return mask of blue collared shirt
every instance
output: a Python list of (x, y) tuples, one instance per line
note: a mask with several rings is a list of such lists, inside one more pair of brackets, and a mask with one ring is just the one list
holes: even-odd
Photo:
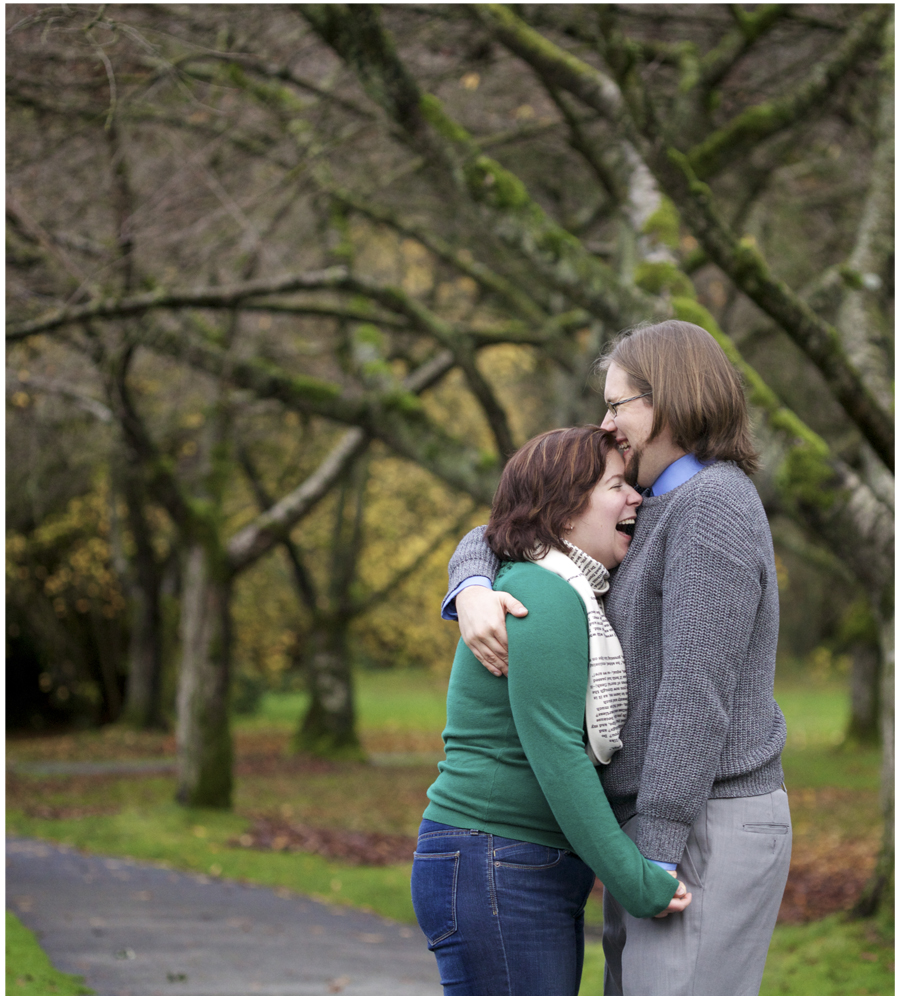
[(699, 460), (692, 454), (688, 453), (671, 463), (658, 477), (651, 487), (648, 496), (660, 496), (685, 483), (696, 474), (713, 463), (716, 459), (710, 459), (703, 461)]

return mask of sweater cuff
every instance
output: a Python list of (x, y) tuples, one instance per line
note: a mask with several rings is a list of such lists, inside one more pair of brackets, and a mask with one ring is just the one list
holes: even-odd
[(469, 578), (478, 576), (485, 577), (492, 582), (498, 573), (500, 563), (491, 551), (485, 547), (486, 556), (476, 553), (453, 562), (450, 567), (449, 582), (450, 592), (457, 588)]
[(659, 859), (676, 865), (680, 864), (684, 850), (692, 825), (639, 814), (635, 841), (638, 848), (645, 858)]
[(470, 586), (482, 586), (492, 591), (492, 579), (482, 576), (473, 576), (467, 578), (455, 588), (448, 593), (442, 602), (441, 611), (441, 618), (445, 620), (458, 621), (458, 616), (455, 604), (455, 599), (462, 590)]

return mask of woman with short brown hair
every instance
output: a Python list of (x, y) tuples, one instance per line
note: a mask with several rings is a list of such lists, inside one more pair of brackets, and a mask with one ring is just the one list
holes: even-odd
[(509, 621), (510, 680), (490, 676), (461, 641), (449, 679), (445, 758), (430, 790), (413, 865), (412, 892), (417, 918), (438, 960), (445, 995), (577, 995), (583, 958), (583, 908), (597, 875), (635, 916), (648, 917), (682, 911), (691, 899), (679, 881), (645, 858), (621, 831), (603, 793), (596, 767), (609, 762), (621, 744), (618, 734), (628, 708), (622, 652), (603, 612), (602, 596), (608, 588), (608, 573), (627, 553), (640, 496), (624, 481), (624, 465), (610, 434), (595, 426), (548, 431), (529, 442), (509, 460), (498, 488), (485, 537), (502, 562), (498, 582), (530, 607), (528, 617)]

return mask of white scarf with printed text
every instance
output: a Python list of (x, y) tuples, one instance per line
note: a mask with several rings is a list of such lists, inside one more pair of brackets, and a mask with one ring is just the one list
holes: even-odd
[(628, 693), (624, 659), (620, 643), (605, 614), (602, 596), (609, 588), (609, 574), (604, 566), (573, 545), (567, 542), (568, 554), (552, 548), (542, 557), (532, 561), (565, 580), (576, 590), (585, 606), (588, 618), (589, 640), (589, 674), (585, 716), (588, 739), (586, 752), (594, 765), (610, 763), (613, 754), (623, 746), (619, 734), (628, 714)]

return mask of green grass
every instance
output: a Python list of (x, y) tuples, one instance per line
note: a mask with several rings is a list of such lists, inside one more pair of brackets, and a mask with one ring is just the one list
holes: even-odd
[(94, 991), (87, 988), (82, 977), (68, 974), (55, 969), (38, 943), (34, 933), (25, 927), (13, 913), (6, 911), (6, 995), (36, 995), (63, 996), (94, 995)]
[(893, 920), (848, 921), (842, 915), (833, 915), (820, 921), (800, 926), (777, 926), (770, 950), (760, 995), (775, 996), (859, 995), (880, 996), (895, 996), (894, 968)]
[(603, 980), (605, 964), (602, 946), (599, 942), (590, 941), (585, 944), (584, 965), (581, 984), (579, 991), (579, 996), (604, 996)]
[(788, 724), (787, 748), (801, 750), (813, 747), (836, 746), (842, 741), (849, 717), (849, 705), (845, 686), (833, 683), (811, 684), (807, 682), (786, 681), (777, 685), (775, 695)]
[(787, 721), (787, 741), (782, 756), (786, 771), (790, 768), (795, 783), (804, 787), (836, 787), (878, 789), (880, 773), (880, 748), (845, 744), (845, 734), (851, 713), (845, 685), (835, 681), (806, 681), (790, 680), (777, 684), (775, 694)]
[[(360, 672), (356, 678), (357, 711), (360, 731), (425, 732), (439, 735), (446, 721), (445, 704), (448, 679), (420, 670), (398, 670), (396, 671)], [(304, 692), (284, 693), (268, 692), (262, 696), (258, 709), (253, 716), (243, 717), (236, 722), (239, 728), (264, 728), (272, 725), (294, 729), (308, 706), (308, 695)]]
[[(414, 834), (426, 801), (424, 791), (436, 773), (434, 764), (382, 766), (348, 763), (316, 770), (277, 764), (305, 705), (301, 694), (268, 694), (254, 717), (236, 720), (237, 743), (265, 749), (277, 765), (236, 781), (235, 813), (183, 809), (173, 804), (174, 780), (171, 776), (120, 777), (16, 778), (7, 796), (9, 831), (66, 843), (81, 849), (157, 862), (185, 870), (231, 878), (311, 896), (331, 904), (361, 907), (404, 922), (414, 923), (408, 888), (410, 865), (375, 868), (340, 864), (314, 855), (261, 852), (228, 845), (248, 828), (248, 812), (277, 811), (309, 825)], [(851, 837), (877, 829), (878, 752), (839, 748), (847, 696), (835, 685), (785, 684), (777, 692), (791, 735), (783, 758), (797, 834)], [(893, 995), (891, 928), (871, 922), (846, 922), (837, 916), (799, 927), (779, 926), (773, 940), (762, 991), (764, 995)], [(360, 674), (358, 694), (361, 739), (372, 751), (418, 750), (440, 756), (438, 735), (444, 723), (445, 680), (421, 671)], [(109, 731), (78, 736), (77, 757), (109, 758), (126, 737)], [(10, 742), (7, 759), (67, 758), (72, 747), (48, 740), (43, 752), (39, 741)], [(582, 995), (602, 995), (603, 958), (599, 942), (587, 947)], [(34, 804), (69, 810), (69, 818), (38, 818)], [(599, 907), (591, 900), (586, 922), (594, 931), (602, 921)], [(108, 815), (87, 814), (105, 807), (119, 810)]]

